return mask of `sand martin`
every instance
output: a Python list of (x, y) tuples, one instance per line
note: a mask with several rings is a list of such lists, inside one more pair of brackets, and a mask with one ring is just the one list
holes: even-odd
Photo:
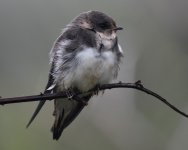
[[(50, 61), (51, 67), (49, 75), (49, 79), (44, 93), (55, 93), (65, 91), (71, 95), (71, 92), (77, 91), (81, 92), (85, 92), (99, 85), (107, 84), (117, 77), (118, 72), (119, 68), (119, 64), (123, 55), (122, 47), (118, 44), (117, 31), (123, 29), (120, 27), (118, 27), (113, 19), (107, 15), (101, 12), (97, 11), (89, 11), (82, 13), (72, 20), (63, 30), (61, 34), (57, 39), (54, 44), (50, 53)], [(81, 102), (78, 102), (73, 99), (68, 98), (64, 99), (59, 98), (54, 100), (54, 114), (55, 120), (52, 129), (53, 135), (53, 139), (58, 140), (64, 130), (77, 116), (81, 112), (85, 105)], [(37, 115), (41, 109), (45, 102), (46, 101), (40, 101), (40, 102), (27, 126), (28, 127)], [(93, 94), (90, 94), (82, 97), (83, 101), (87, 103)]]

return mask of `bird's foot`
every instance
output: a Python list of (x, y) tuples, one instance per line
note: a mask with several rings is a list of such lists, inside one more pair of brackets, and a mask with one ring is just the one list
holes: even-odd
[(70, 89), (68, 89), (65, 91), (68, 99), (71, 100), (72, 100), (72, 99), (74, 95), (74, 91), (73, 90), (69, 88)]
[(94, 89), (92, 94), (94, 95), (98, 95), (100, 91), (100, 85), (98, 85), (100, 84), (96, 85)]

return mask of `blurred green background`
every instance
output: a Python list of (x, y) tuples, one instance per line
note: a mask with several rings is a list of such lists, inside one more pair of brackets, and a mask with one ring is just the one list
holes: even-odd
[[(155, 91), (166, 98), (172, 103), (186, 112), (188, 112), (188, 17), (188, 1), (166, 0), (106, 0), (102, 1), (90, 0), (0, 0), (0, 96), (5, 97), (22, 96), (27, 95), (38, 94), (43, 91), (47, 80), (49, 67), (48, 53), (52, 46), (53, 42), (58, 36), (60, 32), (75, 16), (84, 11), (93, 10), (98, 10), (106, 13), (111, 16), (116, 20), (118, 25), (124, 27), (123, 31), (119, 33), (119, 40), (124, 50), (125, 54), (117, 82), (118, 81), (131, 82), (141, 79), (145, 86)], [(173, 111), (156, 99), (150, 96), (132, 89), (118, 89), (106, 91), (104, 95), (92, 98), (88, 105), (79, 116), (64, 132), (59, 141), (53, 141), (50, 131), (53, 121), (52, 113), (53, 111), (53, 102), (48, 102), (30, 128), (26, 129), (25, 127), (33, 112), (38, 102), (7, 105), (0, 107), (0, 150), (38, 150), (42, 149), (49, 150), (89, 150), (103, 149), (114, 150), (180, 150), (187, 150), (188, 144), (188, 120)]]

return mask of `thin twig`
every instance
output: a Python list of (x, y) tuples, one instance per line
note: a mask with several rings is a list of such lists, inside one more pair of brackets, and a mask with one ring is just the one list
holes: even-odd
[[(79, 96), (80, 97), (86, 94), (92, 93), (97, 90), (104, 90), (116, 88), (132, 88), (143, 92), (155, 97), (164, 103), (176, 112), (188, 118), (188, 115), (182, 111), (177, 108), (166, 100), (166, 99), (162, 97), (156, 93), (144, 87), (140, 80), (134, 83), (121, 83), (123, 82), (108, 84), (102, 85), (97, 89), (93, 89), (87, 92), (83, 93), (74, 93), (76, 94), (72, 96), (75, 97)], [(27, 102), (37, 101), (48, 100), (52, 100), (56, 98), (67, 98), (67, 96), (66, 92), (62, 92), (60, 93), (46, 94), (42, 94), (42, 93), (38, 95), (26, 96), (21, 97), (5, 98), (0, 98), (0, 105), (16, 103)], [(80, 99), (76, 99), (74, 100), (80, 101)]]

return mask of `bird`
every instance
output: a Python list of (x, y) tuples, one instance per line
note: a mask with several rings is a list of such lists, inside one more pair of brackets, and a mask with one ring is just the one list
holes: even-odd
[[(58, 140), (64, 130), (78, 115), (82, 110), (86, 104), (91, 98), (95, 93), (90, 93), (81, 97), (82, 101), (77, 101), (72, 97), (73, 93), (78, 92), (84, 93), (98, 86), (109, 83), (117, 77), (119, 69), (119, 65), (123, 56), (123, 50), (118, 42), (117, 31), (124, 28), (117, 26), (115, 21), (111, 17), (100, 11), (91, 10), (86, 12), (83, 12), (76, 17), (64, 28), (59, 36), (54, 43), (49, 55), (50, 59), (51, 69), (50, 69), (48, 82), (45, 89), (44, 94), (63, 92), (67, 92), (67, 98), (60, 98), (54, 99), (54, 114), (55, 120), (53, 125), (51, 129), (53, 136), (53, 140)], [(47, 100), (43, 101), (40, 101), (36, 109), (27, 125), (27, 129), (35, 118)]]

